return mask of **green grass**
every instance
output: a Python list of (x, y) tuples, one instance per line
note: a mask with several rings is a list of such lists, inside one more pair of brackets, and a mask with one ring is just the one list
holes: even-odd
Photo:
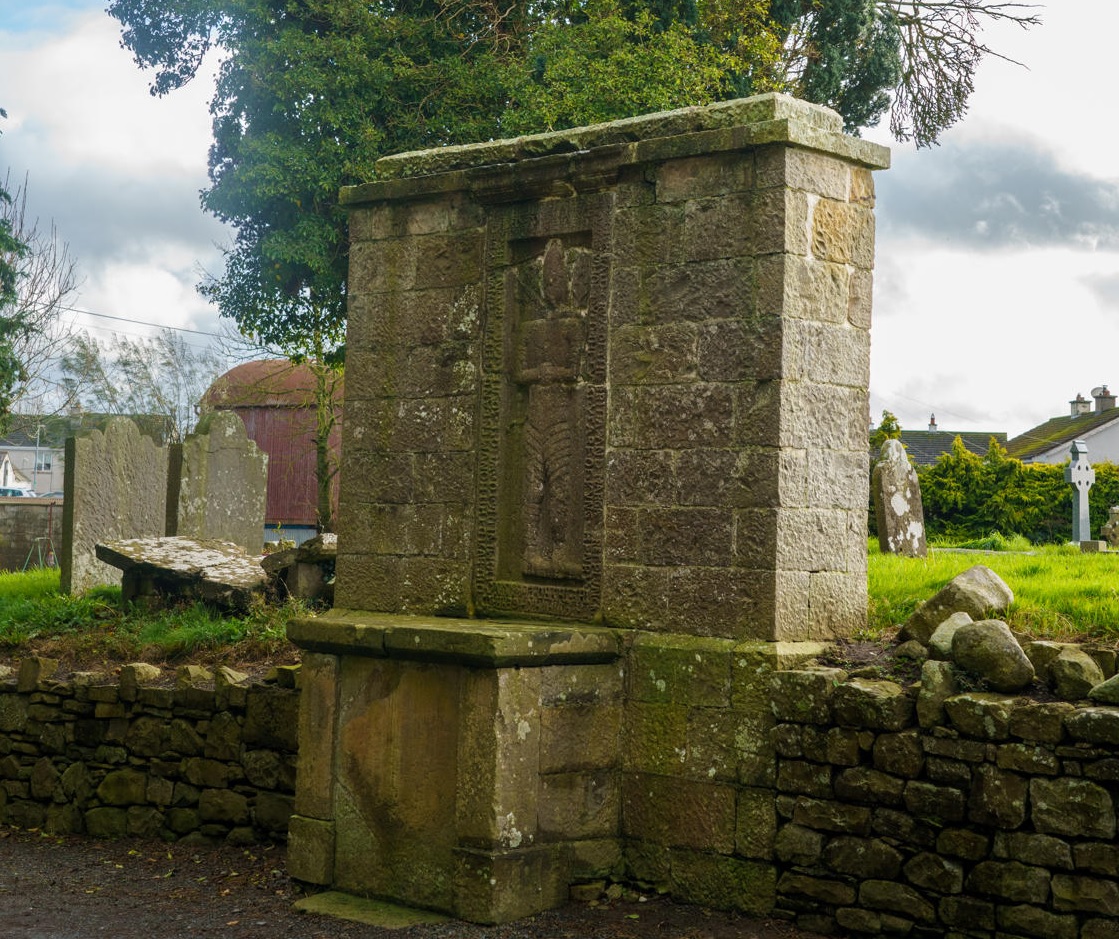
[(928, 598), (960, 572), (978, 563), (989, 567), (1007, 583), (1016, 598), (1006, 619), (1013, 628), (1041, 637), (1060, 639), (1088, 637), (1119, 640), (1119, 553), (1084, 554), (1072, 546), (1036, 547), (1028, 555), (991, 551), (960, 553), (931, 548), (927, 559), (914, 559), (880, 554), (876, 543), (871, 543), (868, 561), (868, 632), (875, 637), (906, 618), (920, 601)]
[[(34, 653), (81, 661), (141, 659), (170, 662), (188, 657), (227, 661), (273, 658), (292, 654), (285, 635), (288, 620), (307, 611), (302, 604), (260, 605), (243, 616), (220, 615), (199, 603), (160, 611), (122, 610), (119, 588), (99, 588), (77, 598), (60, 595), (58, 570), (33, 570), (23, 573), (0, 573), (0, 653)], [(1060, 639), (1088, 637), (1119, 641), (1119, 553), (1083, 554), (1071, 546), (1034, 548), (1028, 553), (972, 550), (963, 554), (933, 547), (925, 560), (881, 554), (874, 540), (869, 545), (868, 582), (869, 602), (867, 638), (878, 638), (906, 619), (919, 602), (930, 597), (957, 574), (977, 563), (992, 568), (1012, 589), (1016, 599), (1006, 619), (1012, 627), (1037, 636)], [(1002, 539), (1003, 543), (1020, 548), (1018, 541)]]
[(97, 588), (79, 597), (63, 596), (59, 590), (59, 571), (40, 568), (22, 573), (0, 573), (0, 651), (23, 650), (62, 658), (87, 661), (98, 659), (168, 661), (190, 657), (232, 660), (274, 656), (291, 651), (286, 638), (287, 621), (307, 610), (303, 605), (292, 601), (278, 606), (261, 603), (242, 616), (222, 615), (198, 603), (156, 611), (122, 608), (119, 588)]

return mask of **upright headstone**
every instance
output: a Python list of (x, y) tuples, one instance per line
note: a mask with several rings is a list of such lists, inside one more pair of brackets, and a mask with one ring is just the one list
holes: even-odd
[(63, 593), (78, 593), (100, 584), (114, 585), (120, 582), (120, 572), (96, 559), (95, 548), (97, 542), (164, 535), (168, 470), (168, 451), (140, 432), (134, 421), (123, 416), (109, 419), (104, 431), (93, 431), (88, 437), (70, 438), (66, 443), (62, 546), (59, 558)]
[(892, 439), (885, 442), (872, 472), (872, 490), (879, 546), (882, 552), (911, 557), (926, 557), (927, 551), (922, 499), (917, 474), (909, 462), (903, 444), (898, 440)]
[(1095, 472), (1088, 461), (1088, 449), (1085, 441), (1075, 440), (1071, 447), (1071, 461), (1065, 470), (1065, 479), (1074, 487), (1072, 520), (1073, 524), (1072, 541), (1077, 544), (1091, 540), (1089, 506), (1089, 491), (1095, 480)]
[(1119, 506), (1111, 506), (1109, 510), (1109, 515), (1108, 519), (1101, 528), (1100, 534), (1110, 547), (1112, 549), (1119, 549)]
[(233, 411), (216, 411), (205, 415), (185, 441), (170, 448), (166, 535), (203, 540), (227, 541), (239, 545), (249, 554), (259, 554), (263, 549), (268, 457), (247, 434), (244, 422)]

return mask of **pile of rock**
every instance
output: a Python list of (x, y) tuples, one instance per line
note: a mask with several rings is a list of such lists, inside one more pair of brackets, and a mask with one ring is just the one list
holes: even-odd
[(954, 690), (958, 684), (952, 667), (995, 691), (1006, 693), (1022, 692), (1039, 680), (1056, 698), (1068, 701), (1088, 700), (1108, 704), (1119, 704), (1119, 677), (1116, 673), (1116, 649), (1030, 639), (1016, 634), (1001, 620), (989, 617), (1005, 612), (1013, 601), (1013, 592), (991, 569), (978, 564), (959, 575), (929, 600), (920, 605), (902, 627), (897, 656), (928, 659), (922, 671), (922, 685), (943, 685)]
[(318, 601), (332, 605), (334, 590), (334, 573), (337, 554), (337, 534), (323, 533), (298, 546), (289, 548), (266, 555), (261, 562), (263, 568), (283, 594), (300, 599)]

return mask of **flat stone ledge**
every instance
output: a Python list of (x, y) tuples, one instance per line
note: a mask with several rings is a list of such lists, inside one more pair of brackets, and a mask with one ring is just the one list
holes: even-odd
[(467, 189), (486, 188), (487, 169), (514, 164), (557, 165), (567, 162), (573, 176), (604, 171), (598, 154), (607, 153), (607, 163), (622, 165), (776, 143), (783, 143), (832, 154), (873, 169), (884, 169), (890, 165), (890, 151), (886, 147), (842, 134), (842, 119), (832, 110), (781, 94), (769, 94), (651, 114), (581, 128), (452, 147), (402, 153), (381, 158), (375, 165), (376, 181), (343, 188), (340, 202), (348, 205)]
[(534, 623), (375, 614), (341, 610), (335, 610), (320, 617), (295, 619), (288, 625), (288, 638), (302, 650), (322, 653), (448, 661), (494, 668), (513, 667), (537, 667), (562, 664), (597, 664), (616, 660), (622, 654), (623, 638), (619, 631), (607, 628), (560, 623)]
[(249, 605), (253, 597), (264, 592), (268, 578), (257, 557), (246, 554), (241, 547), (230, 542), (211, 540), (200, 540), (179, 536), (126, 539), (95, 544), (95, 553), (99, 561), (122, 570), (122, 594), (127, 602), (168, 595), (200, 599), (228, 609), (243, 609)]

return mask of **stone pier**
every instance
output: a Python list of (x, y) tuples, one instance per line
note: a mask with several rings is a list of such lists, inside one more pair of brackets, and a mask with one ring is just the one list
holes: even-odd
[(774, 767), (767, 677), (864, 624), (866, 603), (867, 396), (874, 229), (872, 171), (888, 165), (884, 148), (844, 136), (836, 113), (782, 96), (769, 95), (569, 131), (385, 158), (374, 181), (343, 192), (351, 213), (350, 321), (335, 611), (291, 626), (290, 637), (305, 650), (299, 774), (288, 865), (300, 879), (437, 909), (478, 922), (503, 922), (562, 903), (577, 880), (610, 876), (660, 883), (682, 899), (763, 914), (774, 905)]

